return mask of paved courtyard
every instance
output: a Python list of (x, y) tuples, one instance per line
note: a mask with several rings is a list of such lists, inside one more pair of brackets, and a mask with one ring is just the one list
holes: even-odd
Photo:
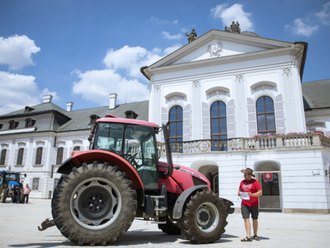
[[(135, 220), (126, 234), (120, 238), (117, 242), (108, 246), (119, 247), (155, 247), (159, 248), (164, 247), (180, 248), (185, 247), (193, 248), (200, 247), (270, 247), (329, 247), (330, 239), (330, 215), (302, 214), (293, 214), (271, 213), (261, 212), (259, 220), (259, 235), (261, 241), (255, 241), (247, 243), (243, 243), (239, 240), (245, 236), (245, 232), (241, 215), (236, 213), (229, 216), (225, 234), (223, 234), (221, 240), (211, 244), (203, 245), (195, 245), (186, 240), (180, 235), (171, 236), (162, 233), (157, 226), (148, 222)], [(42, 232), (38, 231), (37, 227), (41, 222), (47, 218), (51, 218), (50, 200), (31, 199), (29, 204), (11, 204), (9, 200), (4, 204), (0, 203), (0, 247), (26, 247), (30, 248), (53, 247), (69, 247), (75, 245), (62, 236), (57, 228), (53, 227)]]

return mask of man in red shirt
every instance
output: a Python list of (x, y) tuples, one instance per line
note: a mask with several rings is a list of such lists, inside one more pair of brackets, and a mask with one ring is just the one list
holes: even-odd
[[(241, 207), (242, 216), (244, 220), (245, 227), (247, 235), (245, 238), (241, 239), (242, 242), (248, 241), (252, 241), (251, 233), (250, 214), (251, 213), (253, 221), (254, 238), (256, 241), (260, 241), (260, 239), (257, 235), (258, 227), (259, 201), (259, 196), (263, 195), (260, 183), (256, 180), (251, 177), (255, 177), (252, 169), (248, 168), (240, 171), (245, 174), (244, 175), (245, 180), (241, 181), (238, 192), (238, 196), (241, 196), (242, 200)], [(240, 193), (245, 192), (242, 194)]]

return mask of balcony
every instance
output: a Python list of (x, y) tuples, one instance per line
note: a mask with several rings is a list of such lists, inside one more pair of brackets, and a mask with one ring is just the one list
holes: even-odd
[[(319, 148), (324, 147), (330, 149), (330, 138), (329, 138), (317, 133), (311, 133), (307, 134), (297, 134), (281, 135), (267, 136), (247, 138), (235, 138), (223, 140), (196, 140), (179, 142), (175, 142), (171, 143), (172, 153), (190, 154), (194, 153), (213, 152), (221, 152), (244, 151), (254, 151), (273, 150), (288, 149)], [(161, 154), (161, 155), (165, 155), (165, 147), (163, 143), (158, 143), (158, 148)]]

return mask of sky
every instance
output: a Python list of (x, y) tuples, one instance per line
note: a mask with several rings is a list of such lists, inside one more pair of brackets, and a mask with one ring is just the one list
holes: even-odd
[(148, 100), (149, 90), (149, 82), (140, 72), (141, 66), (148, 66), (184, 45), (188, 42), (185, 33), (195, 29), (199, 37), (212, 29), (222, 30), (234, 20), (239, 22), (242, 31), (252, 31), (265, 38), (290, 42), (303, 41), (308, 43), (307, 57), (302, 82), (326, 79), (330, 79), (330, 0), (313, 0), (245, 0), (239, 1), (191, 0), (49, 0), (0, 0), (0, 115), (26, 107), (42, 103), (44, 95), (53, 95), (53, 102), (66, 110), (66, 102), (74, 102), (73, 110), (105, 106), (109, 105), (109, 93), (118, 93), (117, 104)]

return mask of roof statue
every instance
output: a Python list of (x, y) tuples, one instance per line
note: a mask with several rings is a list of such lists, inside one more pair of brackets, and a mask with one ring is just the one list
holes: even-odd
[(240, 26), (239, 28), (239, 23), (237, 20), (235, 24), (235, 21), (232, 21), (232, 23), (228, 29), (228, 26), (225, 26), (225, 31), (235, 33), (240, 33), (241, 31)]
[(192, 29), (192, 32), (190, 34), (186, 33), (185, 34), (187, 37), (188, 35), (188, 41), (189, 43), (197, 39), (197, 34), (195, 30), (196, 29)]

